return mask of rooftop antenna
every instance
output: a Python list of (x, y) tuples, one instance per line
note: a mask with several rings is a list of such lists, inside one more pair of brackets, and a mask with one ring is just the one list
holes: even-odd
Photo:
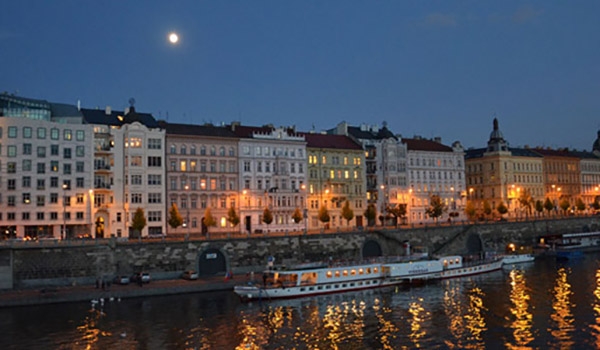
[(134, 98), (133, 97), (128, 100), (130, 101), (128, 101), (131, 107), (134, 107), (135, 102), (136, 102)]

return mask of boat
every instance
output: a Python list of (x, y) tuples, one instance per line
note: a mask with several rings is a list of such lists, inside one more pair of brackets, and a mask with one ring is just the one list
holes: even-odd
[(595, 250), (600, 250), (600, 231), (593, 231), (595, 232), (572, 233), (548, 236), (542, 237), (542, 242), (539, 242), (552, 250), (560, 251), (577, 250), (586, 250), (590, 251)]
[(426, 260), (408, 260), (404, 259), (393, 261), (358, 263), (346, 265), (318, 265), (304, 269), (300, 268), (295, 268), (288, 270), (275, 270), (269, 269), (264, 271), (262, 284), (251, 282), (244, 285), (234, 286), (234, 291), (242, 301), (279, 299), (284, 298), (292, 298), (375, 288), (403, 284), (412, 284), (449, 278), (454, 278), (490, 272), (502, 268), (502, 257), (494, 257), (489, 259), (465, 261), (464, 257), (456, 255)]
[(508, 254), (503, 256), (503, 265), (509, 265), (522, 263), (531, 262), (535, 260), (535, 256), (532, 254)]

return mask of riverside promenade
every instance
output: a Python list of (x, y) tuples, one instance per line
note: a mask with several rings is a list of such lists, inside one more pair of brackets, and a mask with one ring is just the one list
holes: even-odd
[(170, 295), (189, 293), (211, 292), (220, 291), (224, 293), (233, 293), (234, 285), (248, 282), (248, 276), (242, 275), (226, 279), (222, 277), (202, 277), (197, 280), (192, 281), (180, 279), (172, 280), (156, 280), (141, 286), (135, 283), (124, 285), (111, 284), (107, 289), (96, 288), (96, 285), (83, 285), (37, 289), (24, 289), (4, 290), (0, 291), (0, 307), (10, 307), (39, 305), (57, 303), (89, 301), (103, 299), (107, 301), (111, 298), (122, 299)]

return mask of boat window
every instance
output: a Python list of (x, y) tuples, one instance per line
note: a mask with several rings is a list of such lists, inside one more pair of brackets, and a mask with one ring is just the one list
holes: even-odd
[(363, 268), (359, 268), (358, 273), (361, 275), (363, 275), (364, 271)]
[(459, 259), (457, 258), (455, 263), (458, 264), (459, 264)]
[(322, 289), (322, 286), (318, 286), (317, 289), (320, 290)]
[(335, 288), (339, 288), (339, 285), (337, 284), (334, 285)]
[(378, 273), (378, 268), (376, 267), (374, 267), (373, 270), (374, 273)]
[(335, 272), (335, 277), (340, 277), (340, 272), (341, 271), (337, 270)]
[(327, 271), (326, 276), (328, 278), (332, 278), (332, 271)]
[(343, 270), (343, 276), (348, 276), (348, 271), (347, 270)]
[(351, 274), (352, 276), (356, 275), (356, 270), (354, 269), (351, 270)]
[(367, 274), (370, 274), (371, 272), (371, 268), (367, 268), (366, 271)]
[(342, 284), (343, 289), (344, 288), (347, 287), (347, 284)]
[(449, 261), (445, 260), (443, 262), (444, 267), (448, 267), (448, 262)]
[(325, 288), (327, 289), (331, 289), (331, 285), (326, 285)]

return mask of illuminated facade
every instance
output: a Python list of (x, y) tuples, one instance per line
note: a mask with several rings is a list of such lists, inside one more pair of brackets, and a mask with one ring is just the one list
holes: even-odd
[[(228, 127), (239, 139), (238, 149), (239, 161), (239, 186), (241, 190), (241, 197), (240, 214), (243, 232), (250, 233), (281, 232), (301, 230), (303, 227), (302, 222), (296, 224), (292, 218), (296, 209), (302, 210), (306, 204), (306, 171), (307, 167), (306, 142), (304, 137), (291, 128), (287, 128), (268, 126), (260, 127), (244, 126), (238, 123), (233, 123)], [(272, 221), (269, 225), (263, 220), (266, 207), (272, 216)]]
[[(361, 145), (347, 136), (326, 134), (306, 133), (305, 137), (307, 142), (308, 166), (308, 204), (307, 213), (309, 229), (315, 229), (327, 226), (331, 228), (338, 228), (362, 226), (366, 224), (363, 217), (366, 206), (366, 193), (365, 154)], [(326, 225), (320, 222), (318, 213), (321, 206), (326, 206), (331, 221)], [(355, 217), (349, 223), (342, 215), (342, 209), (347, 201)]]
[(93, 135), (91, 126), (82, 124), (81, 115), (75, 106), (51, 103), (45, 101), (24, 98), (3, 94), (0, 98), (0, 229), (4, 238), (21, 238), (30, 239), (86, 237), (92, 235), (93, 217), (92, 165)]
[[(175, 229), (169, 228), (169, 233), (190, 234), (213, 232), (226, 232), (239, 231), (241, 225), (234, 226), (228, 220), (228, 212), (232, 207), (239, 218), (240, 212), (240, 196), (238, 164), (238, 139), (233, 132), (227, 128), (210, 125), (197, 125), (166, 123), (160, 123), (166, 130), (166, 166), (168, 211), (173, 203), (176, 204), (184, 220), (184, 225)], [(215, 227), (207, 227), (205, 219), (207, 209), (215, 221)]]
[(409, 139), (404, 137), (402, 141), (407, 145), (407, 155), (408, 161), (407, 166), (409, 190), (407, 213), (409, 223), (426, 223), (441, 219), (430, 218), (425, 212), (430, 206), (430, 200), (433, 195), (439, 196), (447, 209), (447, 214), (455, 220), (464, 220), (464, 208), (466, 203), (464, 153), (463, 148), (459, 142), (454, 142), (452, 147), (441, 144), (441, 139), (437, 138), (432, 140), (417, 137)]

